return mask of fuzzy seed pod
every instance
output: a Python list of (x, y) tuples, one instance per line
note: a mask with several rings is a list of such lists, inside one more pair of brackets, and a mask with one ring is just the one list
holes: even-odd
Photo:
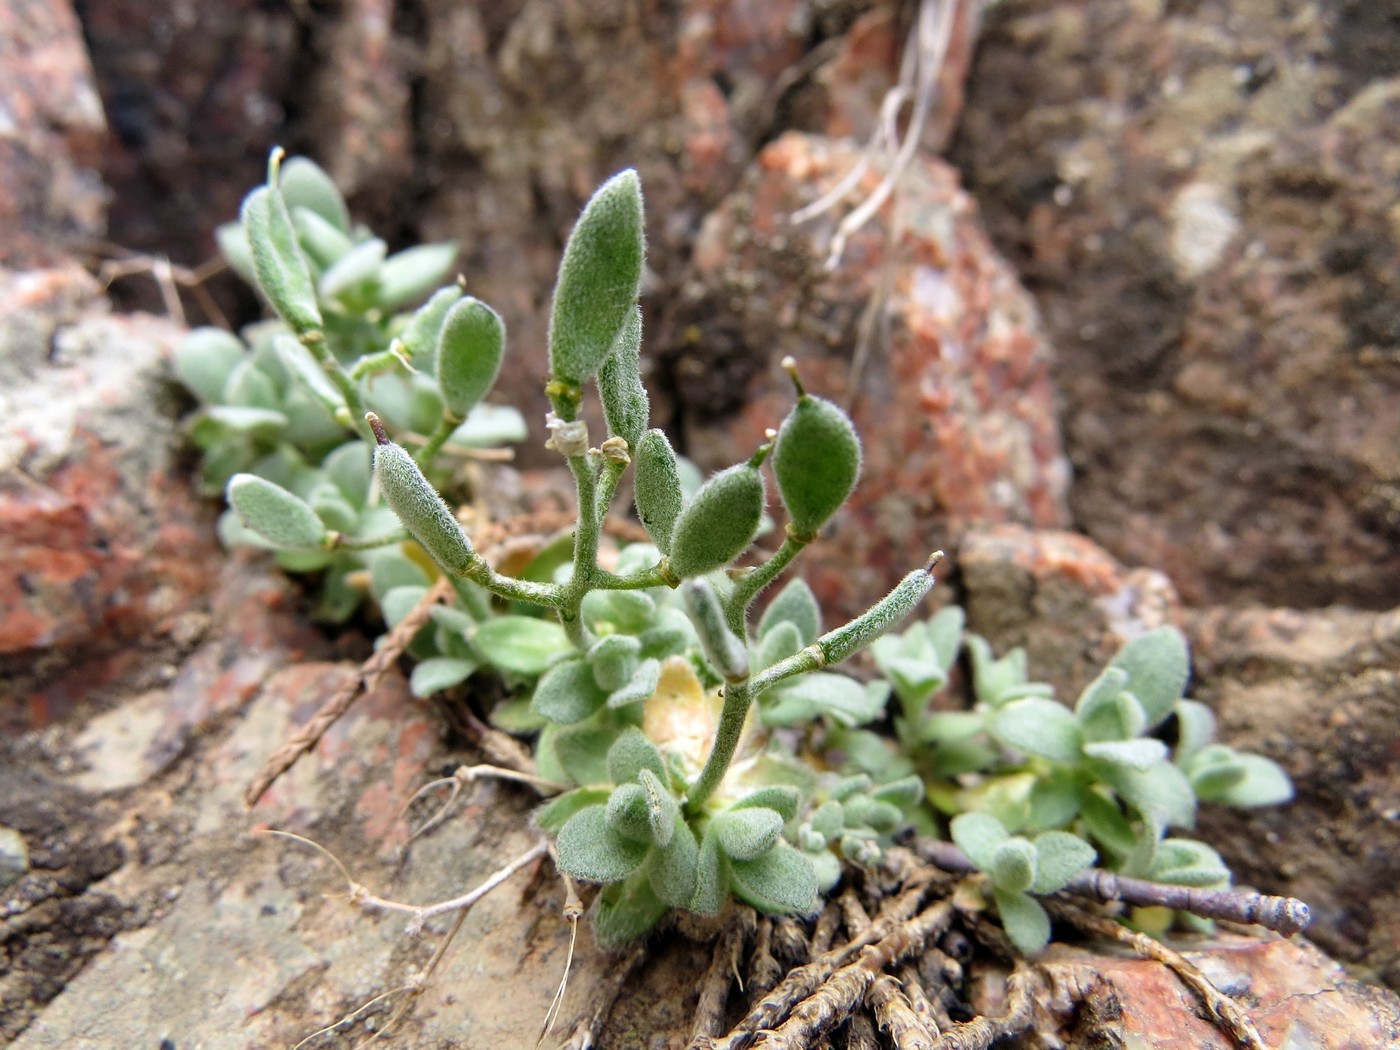
[(502, 363), (506, 334), (505, 327), (498, 313), (479, 300), (468, 296), (451, 307), (444, 318), (438, 337), (436, 352), (436, 376), (445, 407), (463, 419), (494, 385)]
[(640, 438), (634, 454), (634, 498), (639, 517), (646, 530), (663, 554), (670, 553), (673, 530), (684, 503), (676, 456), (663, 432), (652, 428)]
[(749, 659), (746, 645), (729, 629), (720, 601), (711, 584), (705, 579), (686, 580), (682, 587), (682, 596), (686, 611), (694, 626), (706, 658), (714, 669), (728, 682), (741, 681), (749, 676)]
[(289, 491), (265, 479), (251, 474), (241, 473), (233, 476), (227, 486), (227, 498), (243, 525), (279, 549), (315, 549), (320, 547), (327, 534), (326, 527), (311, 506)]
[(553, 298), (548, 339), (551, 372), (556, 380), (577, 387), (596, 374), (610, 353), (636, 302), (641, 277), (644, 253), (643, 207), (638, 174), (630, 169), (616, 175), (597, 190), (584, 209), (566, 245)]
[(783, 502), (788, 510), (794, 530), (803, 537), (815, 534), (848, 499), (858, 479), (861, 463), (860, 444), (851, 421), (841, 409), (826, 399), (803, 394), (783, 422), (776, 439), (773, 454), (773, 468)]
[(598, 386), (609, 431), (627, 442), (629, 450), (635, 455), (638, 443), (649, 419), (649, 399), (640, 377), (640, 348), (642, 333), (641, 308), (636, 306), (629, 315), (610, 354), (599, 372)]
[(241, 220), (253, 259), (258, 285), (276, 311), (299, 336), (322, 330), (322, 320), (309, 270), (302, 254), (285, 201), (275, 186), (261, 186), (245, 198), (241, 211)]
[[(409, 454), (400, 446), (381, 436), (382, 429), (375, 427), (379, 443), (374, 452), (374, 469), (386, 502), (410, 533), (449, 574), (460, 575), (478, 559), (469, 540), (444, 500), (423, 475)], [(377, 418), (372, 420), (372, 425), (378, 424)]]
[(439, 289), (429, 300), (414, 313), (398, 338), (412, 358), (426, 361), (435, 353), (439, 334), (448, 311), (462, 298), (462, 291), (454, 285)]
[(744, 552), (752, 542), (760, 524), (765, 502), (765, 490), (762, 476), (757, 468), (747, 463), (733, 466), (712, 476), (685, 506), (677, 518), (671, 540), (670, 565), (673, 572), (681, 578), (699, 576), (730, 563)]

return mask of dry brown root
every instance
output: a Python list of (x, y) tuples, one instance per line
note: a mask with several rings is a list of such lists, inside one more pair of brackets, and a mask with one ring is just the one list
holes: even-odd
[(847, 1050), (880, 1050), (880, 1043), (876, 1035), (875, 1027), (870, 1018), (864, 1014), (856, 1013), (849, 1018), (846, 1025), (846, 1044)]
[(931, 1034), (936, 1035), (953, 1024), (942, 1001), (942, 994), (947, 988), (947, 984), (939, 985), (939, 994), (931, 999), (925, 989), (917, 969), (911, 965), (905, 965), (899, 972), (900, 983), (913, 1011), (923, 1025)]
[(868, 1000), (879, 1028), (899, 1050), (932, 1050), (937, 1031), (931, 1031), (901, 987), (900, 982), (888, 974), (880, 974), (873, 982), (868, 994)]
[(921, 903), (926, 887), (917, 884), (898, 897), (891, 899), (876, 919), (872, 921), (863, 934), (843, 947), (827, 950), (808, 963), (794, 969), (768, 994), (755, 1005), (730, 1035), (715, 1044), (730, 1050), (740, 1050), (748, 1045), (759, 1031), (773, 1027), (799, 1003), (813, 993), (840, 967), (850, 960), (864, 947), (886, 936), (909, 920)]
[(1144, 934), (1131, 930), (1112, 919), (1093, 914), (1067, 902), (1050, 900), (1045, 902), (1052, 916), (1073, 925), (1082, 931), (1113, 939), (1130, 947), (1144, 958), (1158, 962), (1172, 970), (1181, 981), (1197, 995), (1216, 1024), (1243, 1050), (1270, 1050), (1257, 1029), (1242, 1008), (1232, 999), (1217, 989), (1201, 970), (1178, 953)]
[(748, 990), (753, 994), (761, 996), (767, 994), (783, 976), (784, 969), (773, 955), (772, 951), (775, 923), (772, 917), (764, 916), (759, 919), (754, 947), (750, 955), (748, 982)]
[(702, 982), (692, 1029), (692, 1046), (706, 1038), (718, 1036), (722, 1033), (725, 1007), (732, 984), (739, 975), (739, 963), (748, 935), (755, 926), (754, 914), (751, 909), (736, 909), (716, 941), (710, 965)]
[(810, 941), (810, 954), (814, 959), (828, 951), (839, 929), (842, 917), (839, 904), (835, 901), (829, 901), (817, 919)]
[[(941, 899), (911, 918), (897, 923), (883, 922), (885, 915), (870, 924), (866, 931), (888, 930), (879, 940), (856, 947), (860, 937), (837, 952), (837, 962), (856, 956), (854, 961), (844, 963), (787, 1010), (775, 998), (783, 985), (754, 1009), (733, 1035), (714, 1045), (733, 1050), (753, 1043), (771, 1050), (792, 1050), (809, 1045), (856, 1010), (864, 1001), (872, 982), (888, 967), (920, 949), (932, 937), (946, 929), (954, 913), (950, 902)], [(821, 960), (802, 969), (810, 972)], [(892, 906), (906, 898), (896, 898)]]
[(561, 1046), (559, 1050), (594, 1050), (599, 1046), (598, 1039), (614, 1006), (632, 975), (647, 958), (645, 942), (639, 941), (630, 948), (617, 966), (611, 969), (608, 982), (598, 993), (593, 1004), (578, 1021), (568, 1040)]
[(1020, 966), (1007, 978), (1007, 1011), (997, 1018), (977, 1017), (970, 1021), (953, 1025), (933, 1042), (931, 1050), (986, 1050), (997, 1040), (1022, 1034), (1029, 1029), (1033, 1021), (1034, 993), (1037, 982), (1031, 971)]

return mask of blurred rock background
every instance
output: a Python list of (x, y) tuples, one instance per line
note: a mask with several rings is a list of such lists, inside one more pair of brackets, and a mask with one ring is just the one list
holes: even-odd
[[(998, 647), (1027, 644), (1038, 676), (1074, 691), (1125, 636), (1167, 621), (1193, 636), (1197, 696), (1215, 706), (1226, 738), (1283, 762), (1300, 790), (1290, 809), (1209, 816), (1203, 830), (1244, 880), (1314, 905), (1313, 941), (1361, 975), (1400, 988), (1400, 136), (1400, 4), (1392, 0), (1011, 0), (955, 3), (918, 148), (874, 220), (852, 235), (835, 269), (823, 265), (840, 220), (890, 169), (877, 161), (849, 199), (805, 224), (790, 221), (856, 165), (898, 74), (918, 5), (874, 0), (688, 0), (669, 6), (621, 0), (343, 0), (339, 2), (11, 0), (0, 11), (0, 666), (0, 824), (24, 874), (1, 892), (0, 1034), (24, 1047), (291, 1043), (395, 983), (432, 948), (320, 897), (338, 889), (318, 861), (248, 837), (238, 792), (252, 769), (368, 649), (363, 631), (327, 637), (306, 623), (296, 592), (259, 558), (223, 556), (211, 531), (216, 509), (194, 496), (167, 357), (182, 328), (147, 276), (97, 281), (100, 262), (142, 254), (198, 268), (276, 143), (317, 158), (350, 194), (353, 211), (399, 244), (455, 239), (469, 288), (505, 315), (514, 349), (499, 391), (542, 421), (543, 340), (552, 278), (567, 230), (593, 186), (622, 166), (638, 167), (648, 197), (647, 357), (656, 423), (706, 468), (748, 451), (786, 408), (783, 354), (801, 358), (809, 386), (850, 405), (867, 443), (866, 478), (807, 567), (824, 601), (850, 612), (937, 546), (953, 554), (937, 600), (958, 600)], [(446, 897), (522, 848), (526, 793), (481, 784), (455, 820), (400, 869), (392, 859), (397, 804), (448, 759), (439, 718), (391, 678), (251, 818), (310, 832), (403, 896)], [(546, 878), (473, 913), (448, 975), (418, 1005), (401, 1045), (533, 1041), (566, 948), (555, 889)], [(695, 948), (677, 941), (610, 1022), (608, 1047), (687, 1024)], [(1396, 1008), (1312, 957), (1280, 987), (1334, 995), (1364, 1046)], [(227, 274), (208, 283), (219, 312), (247, 322), (258, 306)], [(608, 963), (585, 953), (567, 1007), (579, 1015)], [(520, 451), (523, 491), (548, 461), (533, 440)], [(211, 320), (186, 296), (187, 323)]]

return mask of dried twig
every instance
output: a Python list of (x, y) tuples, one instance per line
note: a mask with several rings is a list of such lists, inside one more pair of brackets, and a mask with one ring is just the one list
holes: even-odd
[(610, 970), (608, 983), (599, 994), (592, 1009), (580, 1019), (570, 1037), (560, 1050), (592, 1050), (599, 1045), (597, 1041), (615, 1004), (631, 976), (646, 958), (646, 943), (638, 941), (629, 951), (620, 964)]
[(986, 1050), (997, 1040), (1022, 1034), (1030, 1027), (1033, 1020), (1034, 979), (1030, 971), (1019, 967), (1007, 978), (1008, 1001), (1006, 1013), (997, 1018), (977, 1017), (970, 1021), (953, 1025), (933, 1043), (933, 1050)]
[[(535, 1050), (539, 1050), (556, 1022), (566, 992), (576, 946), (579, 921), (583, 914), (583, 906), (574, 882), (567, 872), (559, 868), (559, 873), (565, 885), (566, 895), (562, 915), (570, 927), (570, 937), (564, 972), (555, 995), (548, 1009), (535, 1045)], [(551, 847), (551, 855), (558, 867), (557, 855)]]
[(938, 1031), (932, 1031), (901, 988), (900, 982), (888, 974), (881, 974), (874, 979), (868, 994), (868, 999), (880, 1030), (886, 1034), (898, 1050), (931, 1050)]
[(874, 981), (886, 967), (923, 946), (927, 939), (946, 928), (953, 914), (952, 905), (942, 899), (895, 928), (877, 942), (862, 947), (856, 960), (841, 967), (791, 1011), (790, 1017), (774, 1030), (758, 1033), (759, 1044), (772, 1050), (796, 1050), (809, 1046), (814, 1039), (844, 1019), (862, 1003)]
[(1113, 939), (1128, 946), (1143, 957), (1158, 962), (1172, 970), (1181, 981), (1197, 994), (1217, 1025), (1244, 1050), (1269, 1050), (1254, 1024), (1239, 1004), (1216, 988), (1200, 969), (1175, 951), (1146, 935), (1130, 929), (1111, 919), (1093, 914), (1068, 902), (1052, 900), (1046, 902), (1047, 908), (1054, 917), (1067, 922), (1086, 932)]
[(748, 988), (751, 993), (761, 996), (767, 994), (783, 976), (784, 969), (772, 955), (772, 944), (775, 925), (774, 919), (769, 916), (764, 916), (759, 919), (754, 947), (750, 954)]
[(841, 911), (837, 901), (829, 901), (818, 917), (810, 941), (810, 953), (812, 957), (820, 956), (829, 949), (839, 928), (841, 920)]
[[(927, 1030), (934, 1035), (951, 1026), (951, 1021), (942, 1002), (942, 993), (935, 999), (931, 999), (925, 990), (918, 970), (912, 965), (904, 965), (899, 972), (899, 977), (902, 988), (911, 1008)], [(946, 984), (939, 988), (940, 993), (946, 991)]]
[(389, 632), (380, 648), (361, 665), (353, 679), (328, 699), (311, 719), (277, 749), (254, 778), (245, 792), (245, 805), (253, 807), (270, 786), (305, 753), (311, 749), (331, 726), (347, 711), (360, 696), (373, 691), (396, 662), (430, 616), (432, 607), (452, 593), (450, 581), (441, 577), (426, 593), (404, 619)]
[(754, 925), (753, 911), (742, 909), (732, 914), (716, 942), (710, 965), (702, 982), (692, 1029), (692, 1045), (706, 1037), (715, 1037), (722, 1033), (724, 1010), (731, 986), (738, 973), (739, 961), (749, 929)]
[[(1312, 920), (1308, 906), (1298, 899), (1236, 890), (1211, 890), (1175, 885), (1161, 884), (1119, 875), (1092, 867), (1074, 878), (1063, 892), (1105, 901), (1120, 901), (1137, 906), (1161, 906), (1183, 911), (1202, 917), (1262, 926), (1287, 936), (1301, 931)], [(946, 871), (971, 873), (977, 869), (955, 844), (931, 840), (919, 840), (916, 848), (922, 858)]]

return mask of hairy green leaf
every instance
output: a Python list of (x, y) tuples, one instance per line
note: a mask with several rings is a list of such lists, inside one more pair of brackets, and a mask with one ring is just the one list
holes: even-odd
[(1048, 831), (1036, 837), (1034, 844), (1036, 855), (1036, 874), (1031, 888), (1035, 893), (1042, 894), (1056, 892), (1066, 886), (1072, 878), (1093, 864), (1098, 854), (1090, 844), (1076, 835), (1061, 831)]
[(426, 697), (464, 681), (477, 669), (477, 663), (469, 659), (442, 657), (437, 657), (422, 661), (415, 666), (410, 679), (410, 687), (413, 694), (418, 697)]
[(600, 688), (610, 694), (628, 684), (637, 668), (640, 643), (634, 636), (614, 634), (599, 638), (587, 651), (586, 658), (592, 667), (595, 680)]
[(387, 311), (397, 310), (420, 300), (446, 280), (450, 274), (457, 255), (456, 245), (448, 243), (436, 243), (416, 246), (390, 256), (380, 269), (377, 302), (380, 309)]
[(1126, 643), (1109, 664), (1126, 672), (1129, 677), (1128, 687), (1142, 706), (1148, 718), (1147, 729), (1156, 726), (1170, 714), (1177, 701), (1182, 698), (1189, 675), (1189, 655), (1186, 641), (1179, 629), (1169, 626), (1162, 626), (1145, 633)]
[(649, 844), (653, 841), (652, 826), (649, 818), (647, 795), (643, 787), (636, 783), (622, 783), (614, 789), (607, 804), (606, 815), (608, 825), (618, 834), (632, 842)]
[(564, 629), (552, 620), (543, 620), (536, 616), (492, 616), (473, 631), (472, 644), (497, 668), (515, 675), (540, 675), (573, 648)]
[(784, 820), (778, 812), (764, 807), (733, 809), (720, 814), (714, 818), (713, 824), (721, 849), (732, 859), (738, 861), (751, 861), (770, 851), (780, 839)]
[(995, 818), (983, 813), (970, 812), (958, 815), (950, 822), (950, 834), (954, 842), (979, 870), (988, 871), (992, 869), (996, 849), (1010, 837), (1003, 824)]
[(249, 474), (237, 474), (229, 481), (227, 497), (243, 525), (279, 549), (317, 549), (326, 537), (325, 525), (310, 506), (289, 491), (260, 477)]
[(1007, 892), (996, 888), (994, 895), (1003, 926), (1008, 936), (1019, 951), (1027, 955), (1033, 955), (1043, 950), (1049, 941), (1051, 930), (1049, 919), (1043, 907), (1031, 897), (1023, 893)]
[(305, 208), (345, 235), (350, 231), (350, 216), (344, 199), (331, 177), (313, 161), (305, 157), (295, 156), (287, 159), (281, 166), (279, 186), (288, 206)]
[(1056, 701), (1036, 698), (1015, 700), (996, 710), (989, 719), (989, 731), (999, 742), (1025, 754), (1068, 763), (1078, 760), (1082, 743), (1080, 727), (1073, 713)]
[(275, 187), (264, 186), (256, 189), (246, 197), (241, 210), (241, 220), (251, 253), (259, 287), (277, 312), (298, 335), (308, 335), (321, 330), (322, 320), (307, 263), (303, 256), (284, 200)]
[(766, 808), (777, 812), (785, 822), (796, 818), (803, 794), (796, 788), (786, 785), (771, 785), (757, 789), (730, 807), (734, 810), (754, 808)]
[(665, 769), (660, 753), (652, 742), (636, 727), (627, 727), (614, 741), (607, 753), (607, 766), (609, 777), (616, 784), (630, 783), (636, 780), (643, 769), (649, 770), (664, 781)]
[(203, 327), (193, 330), (180, 341), (175, 352), (175, 370), (184, 384), (204, 403), (220, 403), (230, 372), (247, 357), (244, 345), (236, 336), (219, 328)]
[(656, 850), (649, 874), (651, 885), (658, 898), (672, 907), (689, 907), (695, 896), (699, 855), (699, 848), (694, 834), (678, 812), (674, 818), (672, 831), (665, 845)]
[(817, 908), (817, 876), (811, 863), (804, 855), (785, 843), (780, 843), (754, 860), (730, 862), (730, 883), (735, 896), (767, 914), (808, 914)]
[(607, 886), (599, 893), (593, 914), (595, 935), (600, 945), (608, 949), (616, 948), (635, 940), (649, 931), (666, 912), (666, 904), (657, 897), (648, 879), (640, 873), (624, 882)]
[(610, 824), (607, 815), (609, 807), (599, 805), (582, 809), (569, 819), (560, 832), (556, 844), (560, 867), (577, 878), (600, 882), (613, 882), (624, 878), (642, 864), (648, 849), (644, 844), (628, 840), (616, 832)]
[(551, 834), (557, 834), (571, 817), (585, 808), (592, 807), (605, 806), (611, 793), (605, 788), (591, 787), (581, 787), (558, 795), (534, 814), (534, 823), (542, 830)]
[(537, 684), (531, 705), (531, 710), (554, 723), (569, 724), (579, 722), (593, 714), (606, 703), (606, 694), (598, 687), (588, 664), (583, 659), (571, 659), (555, 664), (546, 671)]
[(776, 595), (765, 610), (760, 620), (758, 632), (761, 638), (782, 622), (787, 622), (796, 626), (800, 642), (799, 647), (812, 644), (821, 632), (821, 615), (816, 599), (807, 583), (800, 578), (794, 578)]
[(1035, 846), (1023, 837), (1016, 836), (1007, 839), (996, 846), (992, 854), (990, 872), (994, 884), (998, 889), (1016, 892), (1028, 890), (1035, 881), (1037, 856)]

